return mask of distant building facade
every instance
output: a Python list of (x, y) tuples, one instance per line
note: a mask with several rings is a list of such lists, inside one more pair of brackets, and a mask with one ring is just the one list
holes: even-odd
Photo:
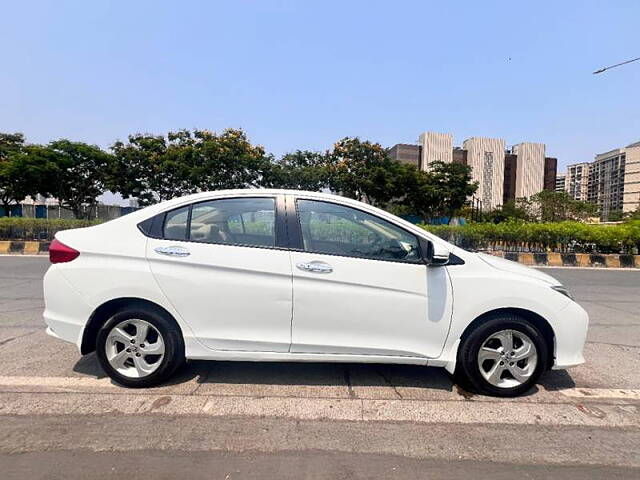
[(555, 184), (555, 191), (558, 192), (564, 192), (567, 190), (566, 185), (567, 175), (565, 174), (557, 174)]
[(486, 210), (490, 210), (503, 204), (504, 167), (505, 157), (505, 141), (502, 139), (482, 137), (471, 137), (463, 142), (463, 147), (467, 152), (467, 164), (472, 168), (472, 179), (478, 182), (479, 187), (475, 195), (482, 201), (482, 208)]
[(516, 184), (517, 162), (517, 155), (509, 151), (505, 153), (504, 177), (503, 188), (503, 204), (516, 199)]
[(565, 189), (573, 199), (586, 202), (588, 195), (589, 171), (590, 163), (579, 163), (570, 165), (567, 168)]
[(640, 142), (625, 147), (596, 155), (595, 160), (589, 166), (587, 193), (587, 200), (597, 205), (603, 219), (607, 219), (613, 213), (628, 213), (637, 210), (640, 203)]
[[(585, 162), (569, 165), (565, 177), (563, 190), (576, 200), (587, 201), (597, 205), (602, 219), (606, 220), (612, 217), (636, 211), (640, 205), (640, 141), (627, 146), (596, 155), (594, 161), (589, 163)], [(558, 191), (562, 185), (558, 182)]]
[(422, 148), (418, 145), (406, 144), (396, 144), (389, 150), (389, 154), (392, 159), (397, 161), (401, 163), (412, 164), (419, 168), (421, 164), (421, 152)]
[(516, 181), (515, 194), (516, 198), (525, 197), (529, 197), (543, 190), (544, 186), (545, 145), (541, 143), (536, 143), (524, 142), (514, 146), (512, 150), (516, 157)]
[(421, 163), (420, 168), (423, 170), (428, 170), (431, 163), (435, 161), (441, 161), (447, 163), (452, 163), (453, 139), (453, 135), (449, 133), (425, 132), (419, 136), (418, 142), (421, 148)]
[(544, 173), (543, 188), (544, 190), (553, 191), (556, 189), (557, 167), (557, 158), (553, 157), (545, 157), (544, 166)]
[(465, 165), (467, 165), (468, 161), (468, 159), (467, 150), (464, 149), (459, 147), (455, 147), (452, 152), (452, 159), (453, 163), (457, 163)]
[(472, 168), (472, 179), (478, 182), (479, 188), (474, 197), (479, 200), (484, 210), (495, 208), (515, 198), (533, 195), (544, 189), (554, 190), (556, 186), (557, 158), (545, 156), (545, 144), (525, 142), (516, 145), (510, 150), (505, 149), (505, 140), (497, 138), (473, 137), (464, 141), (462, 147), (453, 147), (453, 135), (449, 133), (425, 132), (419, 136), (417, 144), (396, 144), (389, 151), (391, 158), (400, 162), (413, 164), (423, 170), (428, 170), (430, 164), (436, 161), (450, 162), (468, 165)]

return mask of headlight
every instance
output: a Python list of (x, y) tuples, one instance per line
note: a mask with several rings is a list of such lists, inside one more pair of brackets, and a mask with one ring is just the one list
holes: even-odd
[(559, 286), (551, 286), (552, 289), (564, 295), (569, 298), (569, 299), (574, 300), (573, 296), (572, 295), (568, 290), (567, 288), (561, 285), (557, 285)]

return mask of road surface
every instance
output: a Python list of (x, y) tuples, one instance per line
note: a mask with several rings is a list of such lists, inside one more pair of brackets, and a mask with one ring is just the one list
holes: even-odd
[(469, 394), (452, 383), (445, 370), (415, 366), (220, 362), (191, 362), (171, 384), (148, 390), (127, 390), (112, 384), (99, 367), (94, 354), (81, 358), (73, 346), (45, 336), (41, 315), (43, 307), (41, 279), (48, 265), (45, 257), (0, 256), (0, 463), (3, 478), (84, 478), (89, 470), (93, 478), (137, 477), (170, 478), (311, 478), (511, 478), (515, 475), (534, 478), (640, 477), (640, 271), (581, 269), (545, 269), (568, 286), (590, 315), (591, 323), (585, 354), (588, 364), (569, 370), (547, 373), (532, 392), (517, 399), (499, 399)]

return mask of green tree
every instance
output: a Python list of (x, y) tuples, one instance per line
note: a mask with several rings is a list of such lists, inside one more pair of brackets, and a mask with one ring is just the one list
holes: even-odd
[(359, 138), (345, 137), (337, 142), (329, 153), (328, 160), (328, 181), (331, 189), (345, 196), (382, 207), (398, 196), (403, 194), (402, 186), (405, 176), (405, 172), (401, 164), (392, 160), (388, 155), (388, 151), (379, 144), (360, 140)]
[(296, 152), (286, 154), (276, 161), (272, 162), (261, 182), (261, 185), (270, 188), (279, 188), (296, 189), (312, 191), (318, 191), (327, 187), (329, 182), (328, 177), (329, 173), (328, 168), (328, 155), (318, 152), (297, 150)]
[(22, 195), (23, 186), (16, 183), (15, 170), (15, 158), (22, 150), (24, 146), (24, 136), (20, 133), (0, 133), (0, 201), (4, 208), (4, 214), (8, 216), (11, 203), (20, 201), (27, 195)]
[(114, 163), (109, 175), (108, 185), (110, 190), (119, 192), (126, 197), (131, 196), (137, 198), (142, 206), (199, 191), (239, 188), (258, 186), (268, 170), (270, 159), (265, 153), (263, 147), (251, 145), (243, 130), (227, 129), (220, 134), (204, 130), (170, 132), (165, 136), (159, 136), (140, 134), (129, 136), (127, 143), (117, 142), (112, 145)]
[(416, 214), (426, 220), (430, 218), (438, 216), (438, 212), (441, 204), (441, 198), (433, 187), (432, 178), (429, 172), (420, 171), (416, 166), (408, 164), (402, 164), (402, 179), (401, 183), (404, 194), (396, 199), (394, 203), (399, 206), (402, 213)]
[(623, 220), (624, 219), (624, 215), (622, 211), (620, 210), (616, 210), (609, 213), (606, 220), (610, 222), (618, 222)]
[(428, 173), (430, 178), (430, 182), (435, 192), (435, 196), (439, 199), (438, 212), (441, 215), (449, 218), (449, 220), (464, 206), (468, 198), (472, 196), (478, 189), (478, 183), (472, 181), (471, 170), (470, 166), (457, 163), (447, 163), (440, 161), (431, 162)]
[(420, 171), (415, 167), (404, 166), (405, 174), (404, 186), (406, 194), (400, 201), (405, 203), (416, 213), (426, 219), (434, 217), (448, 217), (450, 221), (463, 207), (467, 203), (468, 199), (478, 188), (477, 183), (472, 182), (470, 167), (460, 164), (437, 161), (431, 163), (428, 171), (424, 172)]
[(197, 130), (193, 132), (194, 144), (194, 167), (191, 173), (191, 182), (200, 190), (214, 190), (256, 187), (261, 186), (261, 181), (268, 173), (271, 163), (271, 157), (265, 153), (264, 147), (251, 145), (244, 131), (230, 128), (219, 134), (206, 130)]
[(532, 203), (526, 196), (515, 200), (510, 200), (503, 205), (488, 212), (482, 214), (482, 222), (501, 223), (507, 221), (535, 221), (536, 217), (533, 211)]
[(57, 197), (61, 206), (72, 211), (75, 218), (88, 218), (91, 210), (97, 204), (97, 197), (106, 191), (106, 180), (111, 162), (111, 156), (98, 147), (81, 142), (73, 142), (66, 139), (62, 139), (48, 144), (45, 150), (40, 150), (37, 154), (56, 165), (48, 176), (46, 191), (42, 193)]
[(588, 202), (584, 202), (575, 200), (566, 192), (559, 192), (544, 190), (530, 197), (532, 205), (532, 209), (539, 220), (545, 222), (555, 222), (569, 220), (576, 220), (583, 221), (598, 214), (597, 206)]
[(47, 181), (52, 170), (51, 156), (43, 155), (44, 147), (36, 145), (26, 145), (22, 133), (10, 134), (0, 133), (0, 202), (4, 208), (5, 215), (8, 215), (11, 204), (18, 203), (28, 196), (34, 196), (38, 193), (44, 193), (47, 188)]
[(157, 202), (157, 195), (153, 192), (164, 192), (164, 186), (170, 184), (161, 169), (162, 160), (167, 151), (167, 141), (164, 137), (144, 134), (136, 134), (128, 136), (128, 142), (117, 141), (112, 146), (113, 161), (109, 169), (106, 181), (108, 189), (114, 192), (119, 192), (124, 198), (133, 197), (138, 199), (140, 205), (145, 206)]

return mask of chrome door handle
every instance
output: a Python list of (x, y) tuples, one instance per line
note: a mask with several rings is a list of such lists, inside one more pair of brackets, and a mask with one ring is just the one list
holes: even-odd
[(315, 273), (331, 273), (333, 270), (330, 265), (323, 262), (315, 261), (307, 263), (299, 263), (296, 265), (298, 269)]
[(186, 248), (179, 246), (168, 246), (166, 247), (156, 247), (154, 250), (155, 252), (163, 255), (179, 257), (185, 257), (190, 255), (190, 252)]

